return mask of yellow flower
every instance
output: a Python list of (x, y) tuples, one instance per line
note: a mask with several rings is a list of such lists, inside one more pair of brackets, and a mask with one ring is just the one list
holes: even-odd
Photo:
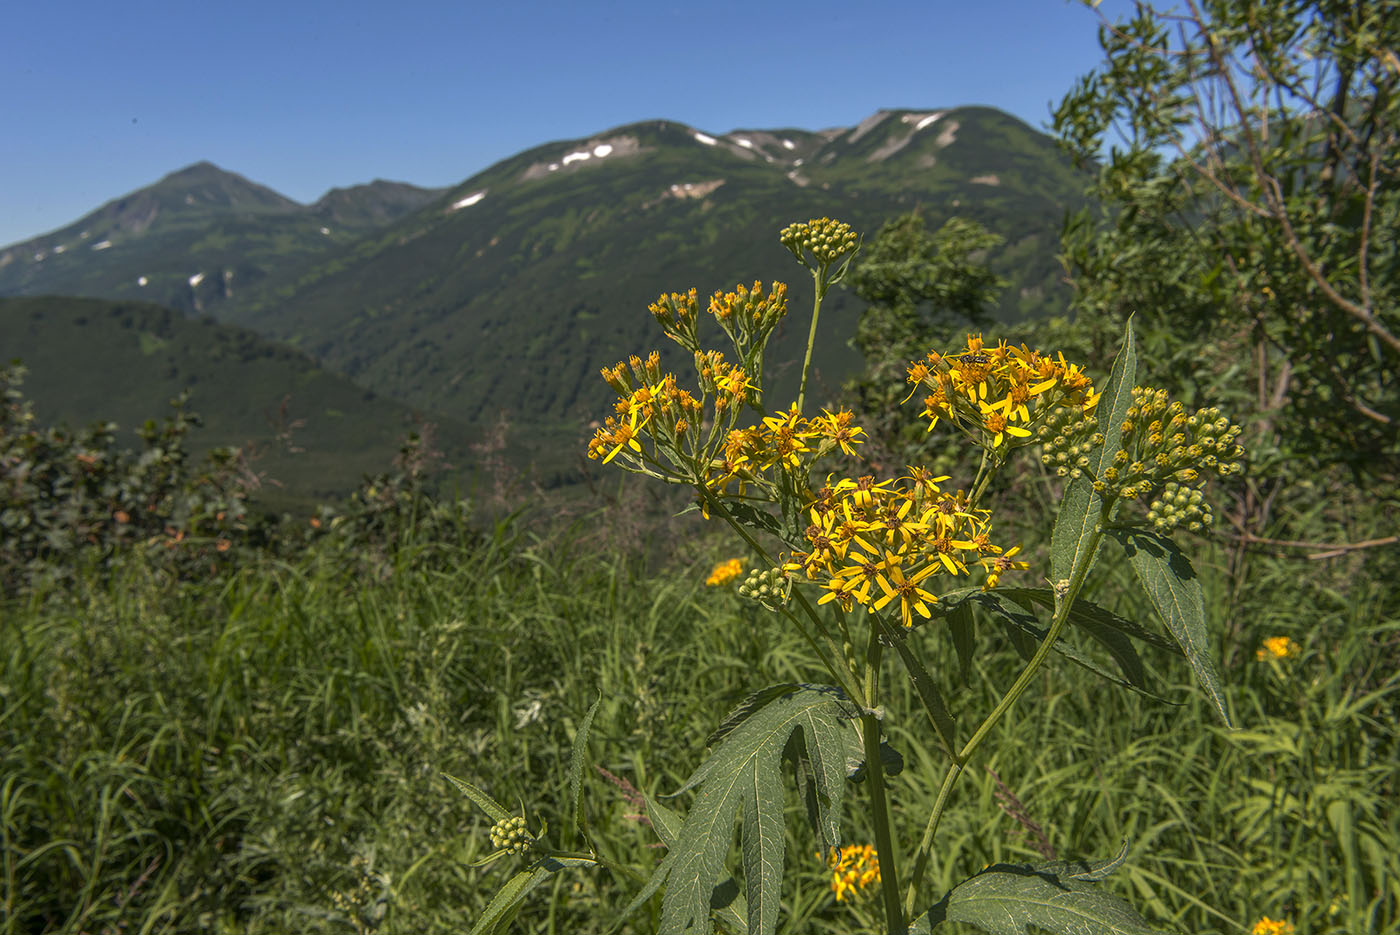
[(722, 585), (735, 578), (743, 572), (743, 559), (733, 558), (726, 561), (718, 563), (713, 569), (705, 583), (708, 587)]
[(832, 870), (831, 888), (835, 892), (837, 901), (841, 902), (870, 884), (881, 881), (876, 851), (872, 846), (868, 845), (851, 845), (837, 850), (833, 848), (828, 860)]
[(1291, 923), (1285, 920), (1273, 920), (1265, 916), (1255, 923), (1251, 930), (1250, 935), (1294, 935), (1295, 929)]
[(931, 618), (927, 604), (937, 603), (937, 596), (919, 587), (919, 583), (937, 570), (939, 565), (929, 564), (909, 578), (905, 577), (894, 555), (886, 550), (888, 574), (877, 575), (877, 583), (885, 595), (874, 602), (874, 610), (880, 610), (897, 596), (900, 601), (901, 618), (905, 629), (911, 629), (913, 624), (911, 610), (916, 611), (925, 619)]
[(1263, 661), (1271, 658), (1278, 659), (1298, 654), (1302, 649), (1297, 643), (1287, 636), (1277, 636), (1264, 639), (1261, 648), (1256, 651), (1256, 660)]

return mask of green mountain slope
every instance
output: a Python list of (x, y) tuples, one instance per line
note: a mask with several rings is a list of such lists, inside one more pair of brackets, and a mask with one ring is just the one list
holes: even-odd
[[(953, 214), (975, 219), (1008, 240), (993, 264), (1010, 282), (998, 312), (1008, 321), (1062, 309), (1066, 298), (1055, 257), (1063, 214), (1077, 204), (1084, 184), (1048, 137), (993, 109), (970, 107), (941, 111), (883, 110), (852, 128), (741, 130), (715, 136), (674, 121), (645, 121), (580, 139), (544, 144), (500, 162), (449, 190), (431, 191), (383, 182), (333, 192), (305, 207), (205, 163), (180, 171), (51, 235), (0, 252), (0, 295), (48, 292), (157, 299), (182, 311), (203, 313), (295, 346), (326, 367), (382, 394), (472, 424), (493, 424), (502, 416), (519, 426), (516, 460), (543, 463), (547, 476), (563, 476), (587, 423), (603, 414), (610, 394), (598, 377), (599, 367), (664, 344), (645, 308), (660, 292), (697, 287), (703, 295), (759, 278), (789, 281), (791, 318), (771, 347), (773, 360), (794, 362), (770, 371), (778, 401), (794, 393), (810, 303), (810, 282), (777, 242), (777, 231), (792, 220), (837, 216), (871, 237), (889, 218), (918, 207), (933, 229)], [(815, 398), (829, 398), (860, 362), (847, 343), (861, 309), (853, 297), (838, 291), (828, 298), (815, 361)], [(666, 363), (682, 370), (689, 364), (675, 352)]]
[[(79, 426), (95, 420), (114, 421), (125, 431), (169, 413), (168, 401), (188, 387), (192, 392), (190, 406), (203, 417), (204, 425), (191, 440), (197, 450), (254, 441), (262, 452), (253, 467), (268, 478), (262, 497), (278, 503), (315, 501), (350, 491), (364, 475), (388, 470), (402, 438), (414, 426), (415, 412), (323, 369), (301, 351), (267, 341), (251, 331), (144, 303), (52, 297), (0, 299), (0, 354), (6, 364), (17, 357), (28, 368), (23, 389), (43, 423)], [(467, 445), (477, 433), (458, 422), (436, 418), (438, 441), (450, 463), (469, 470), (474, 459)], [(290, 430), (289, 438), (279, 441), (276, 435)]]
[(168, 175), (155, 184), (116, 199), (62, 229), (0, 250), (0, 295), (69, 294), (156, 302), (190, 313), (211, 311), (279, 269), (304, 265), (412, 211), (440, 193), (399, 183), (379, 181), (347, 189), (335, 189), (308, 207), (204, 161)]
[[(424, 208), (327, 259), (268, 281), (216, 310), (219, 315), (290, 342), (363, 383), (417, 404), (479, 420), (504, 409), (519, 420), (573, 424), (597, 414), (607, 394), (595, 377), (599, 366), (658, 343), (645, 306), (660, 292), (697, 286), (703, 294), (763, 275), (790, 280), (793, 311), (802, 319), (810, 302), (809, 284), (777, 242), (777, 230), (788, 221), (826, 215), (841, 217), (870, 234), (892, 215), (920, 207), (934, 226), (953, 213), (974, 218), (1009, 238), (1000, 271), (1013, 281), (1001, 312), (1014, 319), (1056, 308), (1063, 300), (1054, 253), (1063, 214), (1082, 184), (1048, 139), (1004, 114), (983, 107), (945, 112), (885, 112), (855, 128), (827, 131), (736, 131), (716, 138), (676, 122), (652, 121), (621, 127), (590, 138), (540, 146), (490, 167)], [(860, 309), (842, 293), (831, 298), (816, 367), (830, 388), (859, 363), (845, 343)], [(801, 319), (773, 347), (777, 358), (796, 356), (807, 331)]]

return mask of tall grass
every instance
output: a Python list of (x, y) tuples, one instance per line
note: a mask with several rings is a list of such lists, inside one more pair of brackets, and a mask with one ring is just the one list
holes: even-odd
[[(132, 551), (61, 591), (34, 593), (4, 605), (0, 697), (0, 932), (464, 932), (487, 901), (501, 871), (468, 866), (488, 849), (483, 822), (440, 774), (463, 776), (558, 826), (570, 742), (582, 712), (601, 694), (593, 754), (612, 774), (652, 794), (674, 790), (696, 764), (688, 756), (754, 681), (813, 680), (796, 639), (756, 606), (701, 584), (718, 551), (702, 537), (658, 571), (642, 553), (599, 547), (591, 519), (542, 536), (512, 517), (480, 532), (461, 527), (450, 541), (407, 540), (384, 552), (375, 569), (323, 543), (293, 560), (256, 562), (202, 582), (176, 582)], [(968, 778), (946, 818), (933, 881), (944, 887), (991, 861), (1036, 855), (1035, 821), (1060, 857), (1106, 856), (1130, 840), (1133, 855), (1117, 883), (1163, 929), (1239, 933), (1261, 915), (1290, 915), (1301, 932), (1355, 933), (1400, 931), (1400, 765), (1400, 621), (1390, 555), (1316, 561), (1261, 555), (1243, 588), (1225, 574), (1225, 547), (1202, 565), (1213, 608), (1225, 611), (1226, 657), (1240, 731), (1214, 728), (1184, 665), (1168, 664), (1161, 692), (1177, 704), (1122, 694), (1062, 661), (993, 740), (987, 771)], [(637, 884), (626, 876), (562, 879), (539, 897), (525, 928), (553, 932), (605, 932)], [(610, 857), (645, 874), (661, 852), (624, 790), (599, 776), (590, 780), (586, 806)], [(915, 718), (886, 721), (906, 764), (896, 782), (905, 838), (918, 833), (942, 771), (929, 728)], [(876, 931), (874, 905), (840, 906), (806, 885), (785, 909), (784, 931)], [(998, 631), (985, 629), (960, 705), (980, 709), (1019, 669)], [(919, 649), (951, 687), (958, 679), (952, 648), (930, 628)], [(1304, 651), (1273, 663), (1254, 658), (1260, 638), (1289, 634)], [(823, 875), (813, 843), (792, 830), (791, 863), (809, 853), (810, 883)], [(918, 708), (895, 691), (891, 714)], [(648, 931), (652, 918), (644, 909), (629, 930)]]

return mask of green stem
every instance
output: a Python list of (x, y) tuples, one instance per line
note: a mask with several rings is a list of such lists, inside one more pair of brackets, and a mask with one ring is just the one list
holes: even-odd
[(817, 269), (813, 269), (814, 287), (814, 302), (806, 350), (801, 375), (801, 379), (797, 403), (799, 413), (804, 412), (805, 396), (821, 306), (825, 291), (821, 272)]
[(1101, 503), (1101, 520), (1072, 572), (1067, 587), (1057, 598), (1054, 616), (1044, 639), (1017, 679), (959, 752), (954, 763), (950, 765), (921, 841), (905, 900), (906, 911), (912, 913), (919, 885), (929, 860), (933, 838), (957, 778), (965, 768), (971, 756), (994, 727), (1004, 717), (1027, 688), (1046, 659), (1067, 623), (1070, 610), (1094, 561), (1112, 505), (1109, 500)]
[[(846, 664), (845, 654), (835, 643), (815, 609), (797, 588), (793, 588), (792, 594), (812, 621), (827, 644), (828, 652), (823, 652), (821, 647), (796, 616), (787, 611), (787, 616), (796, 624), (799, 634), (806, 640), (829, 673), (849, 698), (859, 700), (863, 695), (858, 691), (859, 681)], [(718, 498), (702, 483), (693, 483), (694, 487), (707, 504), (711, 514), (721, 516), (746, 543), (760, 559), (770, 566), (776, 565), (775, 561), (748, 531), (736, 521)]]
[(878, 671), (880, 656), (878, 628), (872, 625), (867, 651), (864, 705), (860, 718), (864, 752), (866, 778), (869, 785), (877, 855), (881, 879), (882, 901), (884, 905), (887, 931), (893, 935), (905, 933), (904, 915), (899, 904), (897, 865), (890, 825), (890, 816), (884, 781), (884, 772), (880, 749), (881, 723), (875, 712), (875, 703), (878, 699)]

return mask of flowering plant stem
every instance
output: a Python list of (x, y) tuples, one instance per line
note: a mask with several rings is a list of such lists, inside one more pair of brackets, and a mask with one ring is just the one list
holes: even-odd
[(808, 338), (801, 375), (797, 404), (798, 412), (804, 412), (805, 395), (821, 307), (827, 284), (825, 280), (826, 269), (824, 265), (811, 270), (814, 281), (814, 300)]
[(917, 891), (930, 859), (933, 839), (955, 783), (977, 749), (995, 726), (1011, 709), (1044, 663), (1068, 621), (1070, 611), (1094, 561), (1113, 507), (1113, 499), (1105, 498), (1101, 503), (1099, 524), (1089, 539), (1087, 547), (1080, 552), (1066, 587), (1056, 589), (1056, 606), (1052, 621), (1043, 640), (1019, 676), (974, 732), (949, 766), (920, 843), (905, 898), (904, 909), (906, 915), (912, 915), (916, 903)]
[(877, 709), (878, 675), (881, 652), (878, 627), (871, 625), (867, 650), (864, 708), (860, 720), (875, 837), (875, 842), (882, 885), (881, 892), (888, 932), (899, 933), (905, 930), (904, 921), (908, 914), (901, 910), (898, 900), (897, 864), (890, 824), (890, 816), (884, 781), (884, 771), (880, 748), (881, 723)]

